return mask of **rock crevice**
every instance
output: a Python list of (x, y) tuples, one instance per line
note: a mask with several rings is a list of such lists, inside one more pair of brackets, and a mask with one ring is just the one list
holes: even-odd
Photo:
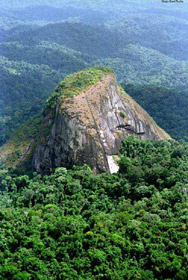
[[(51, 169), (60, 166), (70, 167), (75, 164), (82, 165), (86, 163), (96, 172), (102, 172), (110, 169), (108, 158), (118, 153), (123, 139), (128, 136), (134, 134), (143, 139), (161, 140), (162, 139), (171, 139), (161, 128), (159, 128), (150, 116), (129, 96), (121, 91), (117, 84), (113, 74), (109, 74), (95, 84), (89, 87), (78, 95), (71, 98), (67, 98), (59, 104), (55, 119), (50, 134), (44, 143), (39, 144), (35, 151), (33, 159), (33, 166), (39, 173), (44, 173)], [(112, 158), (110, 158), (110, 165), (112, 162)]]

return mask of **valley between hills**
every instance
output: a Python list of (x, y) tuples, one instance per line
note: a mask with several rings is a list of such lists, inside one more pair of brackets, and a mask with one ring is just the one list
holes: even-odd
[(188, 279), (188, 128), (187, 110), (188, 104), (188, 3), (163, 3), (159, 0), (103, 0), (97, 1), (85, 0), (27, 0), (7, 1), (1, 0), (0, 7), (0, 280), (184, 280)]

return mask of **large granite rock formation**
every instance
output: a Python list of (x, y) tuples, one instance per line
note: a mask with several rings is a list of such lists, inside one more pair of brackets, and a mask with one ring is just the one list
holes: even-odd
[[(133, 134), (143, 139), (150, 139), (155, 140), (170, 139), (169, 135), (165, 133), (143, 109), (128, 95), (121, 89), (117, 86), (115, 77), (113, 73), (106, 73), (94, 84), (87, 87), (78, 94), (71, 97), (59, 98), (56, 107), (56, 112), (50, 134), (46, 137), (44, 141), (38, 144), (33, 157), (33, 165), (36, 170), (41, 173), (45, 173), (52, 168), (60, 166), (70, 167), (75, 164), (80, 165), (86, 163), (96, 172), (102, 172), (108, 170), (114, 172), (116, 168), (113, 162), (113, 155), (118, 155), (122, 140), (126, 137)], [(49, 119), (49, 123), (53, 121)]]

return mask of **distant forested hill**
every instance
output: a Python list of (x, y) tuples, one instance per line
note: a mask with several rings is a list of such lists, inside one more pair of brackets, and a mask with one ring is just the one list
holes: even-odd
[[(113, 68), (117, 75), (118, 81), (124, 84), (133, 84), (140, 87), (143, 83), (146, 87), (153, 85), (178, 91), (182, 101), (186, 104), (185, 97), (187, 93), (188, 77), (188, 35), (187, 4), (183, 3), (184, 11), (179, 5), (167, 6), (152, 0), (149, 5), (147, 1), (110, 1), (108, 7), (105, 1), (61, 1), (61, 5), (58, 5), (59, 1), (54, 1), (52, 6), (51, 1), (32, 1), (32, 8), (29, 1), (18, 1), (8, 8), (8, 1), (2, 1), (0, 7), (5, 8), (0, 11), (0, 59), (1, 75), (0, 80), (1, 84), (0, 97), (0, 145), (4, 142), (21, 123), (40, 111), (47, 97), (56, 84), (66, 75), (90, 66), (103, 65)], [(166, 119), (164, 126), (159, 116), (156, 120), (168, 131), (174, 112), (172, 111)], [(144, 98), (142, 93), (134, 95), (138, 102)], [(177, 138), (177, 131), (173, 130), (171, 135)], [(186, 137), (187, 131), (183, 128), (182, 137)], [(150, 103), (156, 99), (150, 94)], [(161, 111), (160, 101), (156, 110)], [(181, 110), (177, 102), (176, 111)], [(151, 116), (156, 116), (150, 110)], [(187, 127), (185, 119), (183, 126)]]
[(188, 101), (188, 86), (185, 90), (169, 89), (164, 87), (153, 85), (145, 85), (123, 84), (122, 86), (126, 89), (127, 93), (129, 93), (134, 99), (138, 101), (141, 106), (150, 114), (163, 129), (175, 138), (179, 140), (182, 139), (188, 141), (188, 123), (187, 119)]

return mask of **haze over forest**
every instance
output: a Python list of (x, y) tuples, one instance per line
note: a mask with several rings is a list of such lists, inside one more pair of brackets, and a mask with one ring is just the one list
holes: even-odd
[(163, 3), (161, 0), (0, 0), (0, 280), (184, 280), (188, 279), (188, 119), (188, 0)]
[(0, 114), (0, 143), (3, 144), (20, 125), (29, 118), (40, 111), (47, 98), (61, 79), (66, 75), (90, 66), (99, 65), (104, 65), (113, 69), (117, 75), (118, 80), (124, 87), (154, 118), (168, 132), (177, 139), (187, 139), (188, 124), (186, 118), (186, 108), (188, 104), (188, 95), (187, 91), (188, 79), (188, 3), (163, 3), (159, 0), (149, 1), (113, 1), (82, 1), (57, 1), (30, 1), (6, 1), (2, 0), (0, 6), (0, 63), (1, 67)]

